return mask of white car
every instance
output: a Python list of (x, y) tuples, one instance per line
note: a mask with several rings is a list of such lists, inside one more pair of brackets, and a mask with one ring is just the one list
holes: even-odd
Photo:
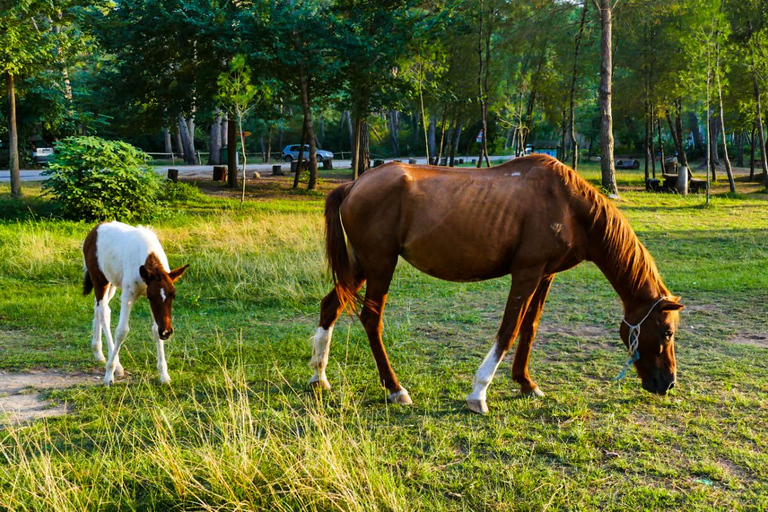
[[(282, 159), (287, 162), (290, 162), (298, 158), (298, 156), (300, 145), (296, 144), (294, 145), (290, 145), (285, 147), (282, 153)], [(318, 149), (316, 149), (317, 160), (320, 161), (333, 159), (333, 153), (329, 151)], [(309, 145), (305, 145), (302, 158), (307, 160), (309, 156)]]

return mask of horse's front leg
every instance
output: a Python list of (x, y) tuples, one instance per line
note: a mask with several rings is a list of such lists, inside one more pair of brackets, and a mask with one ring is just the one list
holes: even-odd
[(169, 384), (171, 381), (168, 371), (167, 363), (164, 348), (164, 341), (160, 338), (158, 325), (153, 320), (152, 331), (156, 342), (157, 354), (157, 366), (160, 376), (160, 382), (164, 384)]
[(518, 343), (513, 364), (513, 379), (521, 385), (521, 391), (524, 395), (543, 397), (544, 394), (530, 377), (528, 370), (528, 365), (532, 344), (535, 338), (540, 319), (546, 299), (554, 279), (554, 275), (548, 275), (542, 279), (532, 299), (521, 325)]
[(476, 373), (473, 383), (473, 389), (466, 399), (468, 407), (471, 411), (481, 414), (487, 414), (486, 393), (489, 386), (502, 359), (513, 343), (518, 333), (525, 314), (542, 278), (542, 268), (538, 267), (512, 272), (512, 284), (501, 325), (494, 344)]
[[(115, 339), (114, 343), (110, 343), (109, 357), (106, 366), (106, 370), (104, 380), (105, 385), (113, 384), (115, 376), (122, 377), (124, 374), (124, 370), (120, 362), (119, 355), (119, 351), (127, 336), (130, 330), (129, 325), (129, 320), (133, 304), (135, 303), (136, 298), (136, 294), (134, 290), (129, 288), (124, 288), (121, 298), (121, 306), (120, 315), (117, 328), (115, 332)], [(112, 293), (114, 296), (114, 286)]]

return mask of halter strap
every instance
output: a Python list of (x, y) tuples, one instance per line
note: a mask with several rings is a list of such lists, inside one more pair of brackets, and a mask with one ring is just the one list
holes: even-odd
[(657, 305), (670, 297), (667, 296), (663, 296), (654, 303), (643, 318), (636, 324), (630, 324), (624, 317), (621, 321), (629, 327), (628, 335), (628, 350), (630, 358), (625, 364), (618, 376), (613, 379), (617, 381), (622, 381), (631, 365), (639, 359), (639, 353), (638, 349), (639, 343), (639, 338), (641, 330), (641, 326), (650, 315)]

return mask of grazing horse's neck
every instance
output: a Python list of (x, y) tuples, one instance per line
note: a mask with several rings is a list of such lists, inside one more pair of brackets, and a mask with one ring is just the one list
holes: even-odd
[(653, 258), (637, 237), (625, 218), (612, 204), (605, 200), (604, 204), (600, 204), (593, 210), (596, 216), (594, 223), (588, 231), (590, 240), (589, 257), (600, 269), (620, 296), (626, 313), (637, 307), (642, 307), (669, 293), (658, 272)]

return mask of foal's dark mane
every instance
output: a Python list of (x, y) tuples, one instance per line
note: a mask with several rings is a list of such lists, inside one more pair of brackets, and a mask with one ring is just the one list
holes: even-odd
[(598, 235), (617, 278), (628, 286), (628, 291), (634, 295), (647, 283), (661, 295), (668, 295), (669, 291), (664, 284), (659, 273), (654, 259), (637, 237), (626, 218), (616, 206), (598, 190), (579, 175), (576, 171), (554, 159), (550, 159), (551, 165), (574, 196), (581, 198), (588, 206), (588, 214), (591, 220), (590, 234)]

